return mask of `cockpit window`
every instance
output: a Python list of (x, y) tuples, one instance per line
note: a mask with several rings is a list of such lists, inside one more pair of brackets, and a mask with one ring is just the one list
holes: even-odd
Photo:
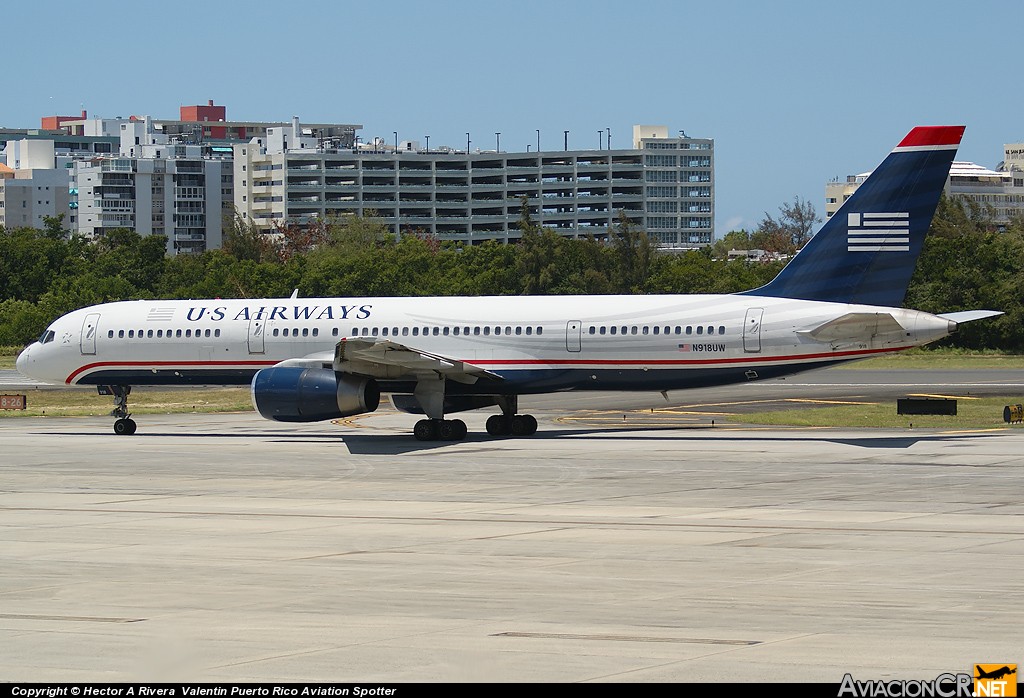
[(48, 329), (42, 333), (38, 340), (38, 343), (45, 344), (53, 341), (55, 337), (55, 332)]

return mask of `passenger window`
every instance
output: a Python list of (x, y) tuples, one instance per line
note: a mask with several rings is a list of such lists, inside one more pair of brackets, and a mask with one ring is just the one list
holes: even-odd
[(627, 333), (627, 329), (629, 329), (625, 326), (622, 326), (621, 329), (621, 333), (622, 335), (626, 335)]
[(432, 328), (433, 332), (432, 331), (433, 336), (438, 336), (440, 333), (440, 331), (438, 327), (434, 327)]
[(543, 328), (541, 327), (537, 327), (537, 334), (540, 335), (542, 334)]
[(692, 326), (687, 326), (686, 329), (686, 333), (687, 335), (691, 335), (692, 333)]
[(605, 326), (601, 326), (599, 329), (599, 334), (601, 335), (605, 335), (606, 333), (606, 328)]
[(698, 335), (702, 335), (703, 333), (703, 327), (701, 326), (697, 326), (696, 330), (696, 334)]
[(448, 336), (450, 332), (450, 328), (446, 326), (443, 329), (443, 334), (444, 336)]
[(617, 327), (615, 326), (611, 326), (610, 329), (610, 334), (613, 335), (617, 334)]
[(284, 328), (283, 330), (282, 328), (282, 335), (286, 337), (290, 336), (289, 335), (289, 330), (288, 328)]
[(660, 327), (656, 326), (654, 326), (653, 329), (653, 333), (654, 335), (658, 335), (659, 333)]
[(182, 331), (183, 330), (180, 329), (176, 330), (176, 336), (177, 338), (181, 338), (182, 336)]
[(486, 326), (484, 327), (483, 328), (483, 335), (485, 336), (489, 336), (490, 334), (490, 326)]
[(632, 335), (636, 335), (638, 332), (638, 327), (636, 326), (632, 326), (631, 329), (631, 333)]
[(460, 329), (459, 327), (455, 327), (453, 330), (453, 334), (456, 336), (459, 336), (460, 334)]
[(713, 326), (709, 326), (707, 329), (707, 333), (710, 335), (713, 335), (714, 333), (714, 328)]
[(522, 328), (521, 326), (517, 326), (515, 329), (515, 334), (517, 335), (521, 335), (522, 333)]
[[(191, 329), (187, 329), (185, 332), (185, 337), (187, 338), (191, 338)], [(129, 332), (129, 336), (131, 336), (131, 332)]]
[(214, 336), (216, 337), (220, 337), (221, 335), (221, 331), (219, 328), (214, 331)]
[(332, 331), (332, 336), (337, 337), (339, 336), (339, 328), (335, 327)]
[(154, 335), (153, 330), (148, 330), (147, 333), (147, 338), (153, 338)]
[(129, 330), (128, 333), (128, 337), (130, 338), (134, 338), (134, 330)]
[[(534, 329), (530, 326), (525, 327), (526, 335), (532, 335), (532, 329)], [(591, 334), (595, 333), (594, 332), (594, 327), (591, 327)]]
[(494, 328), (494, 334), (497, 335), (501, 335), (501, 328), (500, 326)]
[(481, 327), (477, 326), (473, 328), (474, 337), (475, 336), (479, 336), (481, 333)]
[(119, 330), (118, 333), (118, 338), (124, 338), (125, 334), (125, 331), (123, 330)]
[(309, 336), (309, 328), (303, 328), (302, 331), (302, 336), (305, 337)]
[(108, 333), (108, 338), (113, 338), (114, 334), (114, 332), (113, 330), (109, 330)]
[(643, 326), (642, 330), (642, 334), (646, 335), (649, 334), (649, 327), (647, 326)]
[(389, 335), (389, 329), (386, 327), (384, 327), (382, 331), (382, 335), (386, 337), (387, 336)]
[(403, 327), (402, 330), (402, 336), (408, 336), (409, 332), (409, 328), (407, 327)]
[(588, 332), (588, 334), (593, 335), (596, 333), (596, 329), (594, 326), (590, 326)]
[(675, 334), (677, 335), (681, 334), (681, 326), (675, 326)]
[(720, 335), (724, 335), (725, 333), (725, 326), (719, 326), (719, 327), (718, 331)]
[(210, 337), (212, 333), (210, 329), (206, 329), (204, 335), (208, 338)]
[(505, 334), (507, 335), (511, 335), (512, 331), (512, 329), (510, 326), (506, 326), (505, 329)]
[(419, 328), (417, 327), (413, 327), (412, 330), (412, 335), (415, 336), (419, 336)]
[(312, 336), (316, 337), (317, 335), (318, 337), (318, 328), (313, 328), (312, 331)]

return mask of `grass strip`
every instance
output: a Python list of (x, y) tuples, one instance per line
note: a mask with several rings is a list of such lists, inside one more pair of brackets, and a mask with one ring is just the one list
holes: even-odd
[(878, 403), (775, 410), (730, 415), (728, 419), (732, 422), (750, 424), (809, 427), (934, 429), (943, 430), (1007, 428), (1022, 428), (1020, 424), (1007, 425), (1003, 420), (1004, 406), (1024, 403), (1024, 395), (1003, 397), (969, 398), (958, 398), (956, 416), (935, 415), (897, 415), (897, 400), (889, 400)]
[[(221, 388), (211, 387), (180, 390), (169, 390), (154, 388), (133, 388), (129, 400), (130, 413), (136, 414), (206, 413), (252, 411), (249, 388)], [(27, 395), (27, 409), (15, 411), (0, 411), (0, 417), (77, 416), (107, 416), (113, 408), (113, 398), (109, 396), (99, 396), (94, 389), (67, 389), (17, 391)]]

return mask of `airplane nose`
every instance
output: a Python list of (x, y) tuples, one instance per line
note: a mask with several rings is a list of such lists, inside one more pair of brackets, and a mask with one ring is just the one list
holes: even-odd
[(19, 355), (16, 360), (16, 370), (26, 376), (26, 372), (29, 362), (30, 348), (25, 348)]

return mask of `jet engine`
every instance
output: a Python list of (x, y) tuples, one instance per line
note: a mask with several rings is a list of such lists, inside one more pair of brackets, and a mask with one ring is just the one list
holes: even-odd
[(266, 419), (285, 422), (314, 422), (372, 412), (378, 408), (380, 400), (380, 391), (376, 381), (372, 378), (351, 375), (321, 368), (275, 367), (257, 371), (251, 385), (252, 402), (256, 410)]

